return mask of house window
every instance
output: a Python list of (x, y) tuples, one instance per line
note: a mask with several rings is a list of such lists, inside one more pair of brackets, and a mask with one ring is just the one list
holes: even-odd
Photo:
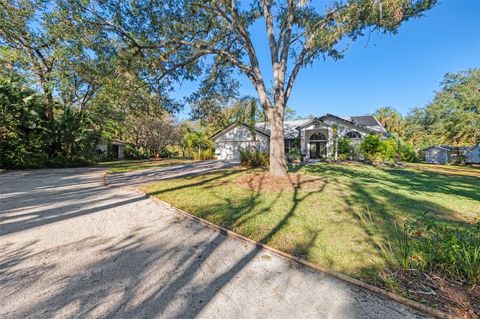
[(347, 137), (353, 139), (357, 139), (361, 138), (361, 137), (360, 133), (359, 133), (355, 131), (351, 131), (347, 133), (346, 136)]
[(310, 141), (324, 141), (326, 140), (326, 136), (322, 133), (321, 132), (317, 132), (313, 134), (310, 137)]

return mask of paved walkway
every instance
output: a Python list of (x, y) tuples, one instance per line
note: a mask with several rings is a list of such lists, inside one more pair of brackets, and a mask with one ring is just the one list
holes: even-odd
[(103, 185), (103, 173), (97, 169), (59, 169), (0, 173), (0, 318), (272, 318), (419, 318), (421, 315), (393, 301), (385, 299), (334, 278), (308, 270), (276, 255), (223, 235), (173, 211), (136, 192), (120, 187), (111, 188)]

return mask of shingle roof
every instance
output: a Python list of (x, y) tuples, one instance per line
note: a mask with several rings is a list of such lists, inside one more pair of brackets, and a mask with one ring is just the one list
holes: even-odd
[[(300, 120), (296, 120), (286, 121), (284, 122), (284, 126), (285, 138), (288, 139), (294, 139), (299, 137), (299, 132), (296, 128), (309, 121), (311, 121), (308, 119), (304, 119)], [(268, 123), (264, 122), (260, 122), (255, 125), (256, 130), (261, 130), (265, 132), (270, 135), (270, 126)]]

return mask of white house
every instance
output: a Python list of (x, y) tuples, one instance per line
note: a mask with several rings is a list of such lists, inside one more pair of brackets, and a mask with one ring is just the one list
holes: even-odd
[[(338, 139), (347, 135), (353, 143), (359, 143), (367, 134), (374, 133), (387, 135), (385, 128), (381, 125), (375, 117), (370, 115), (364, 116), (341, 117), (330, 114), (327, 114), (318, 118), (289, 121), (285, 121), (284, 125), (285, 141), (285, 147), (286, 155), (292, 147), (299, 147), (305, 159), (313, 159), (324, 158), (328, 156), (333, 156), (335, 139), (334, 135), (336, 130)], [(267, 152), (269, 148), (270, 128), (268, 123), (257, 123), (254, 129), (245, 124), (234, 124), (219, 132), (211, 137), (215, 144), (215, 154), (218, 159), (239, 159), (239, 150), (256, 148), (255, 149)]]

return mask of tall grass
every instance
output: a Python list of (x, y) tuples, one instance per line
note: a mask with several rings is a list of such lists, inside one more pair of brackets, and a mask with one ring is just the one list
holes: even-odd
[[(425, 214), (411, 222), (407, 222), (401, 228), (393, 219), (385, 227), (389, 228), (388, 236), (384, 238), (373, 236), (375, 242), (384, 260), (392, 266), (407, 269), (417, 269), (421, 271), (430, 271), (444, 274), (450, 278), (460, 280), (472, 285), (480, 284), (480, 222), (473, 224), (456, 224), (433, 221)], [(375, 233), (379, 230), (369, 210), (356, 213), (368, 231)]]

